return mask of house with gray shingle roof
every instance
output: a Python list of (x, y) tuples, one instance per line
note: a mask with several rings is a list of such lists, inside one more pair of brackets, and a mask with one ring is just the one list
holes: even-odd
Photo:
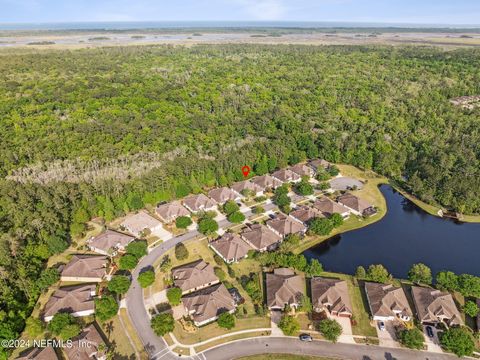
[(102, 336), (93, 323), (87, 327), (77, 336), (71, 339), (72, 341), (71, 346), (66, 346), (64, 350), (68, 360), (107, 360), (106, 344)]
[(211, 248), (228, 264), (236, 262), (246, 257), (247, 257), (248, 251), (253, 250), (253, 248), (237, 234), (227, 232), (220, 238), (209, 243), (209, 247)]
[(182, 298), (182, 302), (188, 314), (192, 317), (193, 321), (196, 326), (201, 326), (216, 320), (221, 314), (226, 312), (231, 313), (235, 312), (236, 306), (234, 300), (226, 288), (223, 284), (217, 284), (187, 295)]
[(263, 194), (264, 188), (261, 187), (255, 183), (249, 180), (243, 180), (245, 181), (238, 182), (232, 185), (231, 187), (237, 194), (242, 195), (243, 195), (246, 190), (247, 190), (254, 194), (255, 197), (262, 196)]
[(305, 206), (300, 206), (293, 210), (289, 215), (290, 217), (304, 225), (307, 226), (308, 223), (315, 218), (321, 218), (325, 217), (319, 210), (313, 207), (308, 206), (304, 205)]
[(304, 164), (297, 164), (295, 165), (288, 168), (288, 169), (301, 176), (302, 177), (306, 176), (311, 177), (313, 177), (314, 173), (313, 169), (310, 167)]
[(282, 186), (283, 182), (269, 175), (262, 175), (264, 176), (259, 176), (252, 179), (251, 181), (258, 186), (264, 191), (269, 190), (274, 190), (281, 186)]
[(288, 305), (293, 308), (298, 308), (302, 299), (305, 295), (305, 285), (303, 277), (295, 274), (293, 270), (286, 268), (279, 268), (270, 273), (266, 273), (266, 293), (267, 299), (266, 304), (270, 310), (283, 310), (287, 304)]
[(196, 194), (198, 195), (193, 195), (183, 199), (183, 204), (189, 211), (194, 212), (216, 210), (217, 206), (216, 202), (203, 194)]
[(123, 221), (119, 226), (136, 237), (139, 238), (152, 234), (164, 240), (170, 239), (173, 235), (171, 233), (164, 229), (162, 223), (147, 212), (142, 210), (137, 213), (127, 215)]
[(290, 182), (294, 183), (302, 181), (301, 180), (301, 176), (289, 169), (282, 169), (277, 171), (276, 171), (271, 175), (275, 178), (282, 182)]
[(299, 234), (303, 235), (306, 231), (307, 227), (301, 223), (292, 219), (292, 218), (283, 214), (279, 214), (278, 216), (273, 219), (268, 220), (266, 223), (267, 227), (278, 235), (284, 238), (288, 235), (293, 234)]
[(316, 312), (328, 311), (332, 315), (344, 317), (352, 317), (352, 307), (348, 290), (348, 285), (346, 281), (337, 279), (315, 277), (311, 279), (311, 287), (312, 303), (313, 307)]
[(373, 205), (366, 201), (350, 193), (345, 194), (341, 195), (337, 198), (337, 202), (342, 205), (350, 209), (352, 213), (356, 215), (363, 216), (368, 216), (375, 215), (376, 211)]
[(125, 250), (126, 246), (136, 238), (129, 235), (114, 231), (109, 229), (95, 237), (90, 238), (87, 242), (89, 249), (97, 253), (110, 256), (116, 256), (117, 251), (121, 251)]
[(218, 283), (220, 279), (215, 275), (214, 268), (210, 265), (201, 259), (196, 261), (176, 267), (172, 269), (172, 276), (175, 286), (180, 288), (182, 290), (182, 294), (187, 294)]
[(329, 217), (336, 213), (340, 215), (344, 218), (348, 218), (350, 214), (350, 210), (346, 207), (332, 200), (327, 197), (323, 196), (314, 202), (313, 207), (320, 211), (325, 217)]
[(261, 252), (273, 250), (277, 248), (282, 241), (282, 237), (277, 234), (265, 226), (261, 224), (252, 224), (243, 229), (240, 235), (244, 240), (256, 250)]
[(322, 159), (316, 159), (308, 162), (308, 165), (316, 172), (318, 172), (320, 168), (321, 169), (325, 170), (329, 168), (331, 165), (332, 164), (327, 161)]
[(73, 255), (70, 261), (62, 269), (60, 280), (64, 282), (100, 282), (106, 277), (106, 269), (108, 262), (108, 256), (77, 255)]
[(386, 321), (390, 321), (398, 318), (408, 322), (412, 316), (412, 311), (402, 287), (396, 287), (390, 284), (366, 282), (365, 285), (365, 290), (371, 313), (373, 320)]
[(208, 192), (208, 196), (217, 203), (219, 204), (223, 204), (228, 201), (230, 200), (235, 201), (240, 201), (241, 197), (241, 195), (231, 189), (227, 187), (220, 187), (222, 188), (217, 188), (213, 189)]
[(426, 287), (412, 286), (411, 290), (413, 298), (417, 317), (422, 323), (431, 324), (445, 323), (449, 326), (456, 325), (463, 325), (464, 323), (460, 313), (457, 308), (451, 294), (450, 293)]
[(190, 212), (178, 201), (174, 201), (169, 203), (168, 203), (157, 206), (156, 211), (157, 216), (165, 223), (170, 223), (174, 221), (179, 217), (185, 216), (189, 216)]
[(43, 316), (45, 322), (49, 322), (56, 313), (63, 312), (69, 313), (75, 317), (80, 317), (92, 315), (95, 311), (94, 298), (96, 291), (96, 284), (90, 284), (88, 285), (81, 285), (62, 287), (55, 291), (44, 307)]

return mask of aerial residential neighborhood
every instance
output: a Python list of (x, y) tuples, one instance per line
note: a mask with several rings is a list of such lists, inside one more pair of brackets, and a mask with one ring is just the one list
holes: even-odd
[[(442, 352), (437, 340), (443, 328), (463, 326), (464, 321), (451, 293), (424, 286), (402, 285), (389, 277), (382, 281), (376, 279), (373, 268), (355, 278), (324, 271), (319, 263), (294, 254), (289, 249), (319, 236), (326, 236), (337, 226), (351, 223), (358, 226), (367, 221), (375, 221), (385, 210), (361, 197), (368, 183), (356, 180), (363, 185), (339, 191), (321, 185), (315, 176), (335, 165), (316, 160), (274, 172), (274, 177), (264, 175), (234, 183), (229, 187), (212, 188), (207, 192), (160, 204), (150, 210), (143, 209), (114, 220), (96, 235), (86, 239), (86, 251), (70, 255), (68, 262), (60, 267), (60, 285), (41, 310), (42, 320), (50, 324), (59, 313), (77, 318), (87, 318), (99, 313), (100, 300), (112, 292), (120, 302), (112, 309), (125, 308), (133, 324), (144, 320), (135, 313), (142, 310), (130, 305), (134, 301), (144, 305), (157, 336), (164, 336), (167, 342), (173, 341), (173, 349), (213, 325), (224, 331), (227, 340), (229, 333), (235, 334), (236, 322), (252, 333), (261, 324), (266, 334), (322, 338), (353, 344), (361, 341), (396, 348), (400, 347), (402, 332), (413, 331), (415, 321), (419, 322), (427, 350)], [(104, 328), (91, 321), (76, 338), (91, 337), (99, 344), (105, 339)], [(148, 269), (132, 270), (145, 255), (152, 256), (164, 245), (172, 245), (152, 259)], [(173, 327), (155, 331), (154, 318), (160, 318), (165, 322), (170, 315)], [(107, 354), (106, 342), (88, 355), (101, 359)], [(339, 328), (334, 335), (323, 333), (322, 326), (327, 320)], [(126, 290), (137, 280), (145, 290), (139, 293)], [(312, 188), (304, 196), (298, 192), (305, 180)], [(230, 214), (239, 212), (243, 215), (238, 223), (228, 221)], [(180, 218), (189, 218), (188, 230), (177, 227)], [(74, 347), (64, 353), (72, 360), (81, 349)], [(215, 232), (201, 227), (205, 222), (218, 224)], [(151, 273), (153, 278), (143, 285), (142, 272)], [(343, 180), (344, 176), (336, 171), (335, 179)], [(352, 177), (346, 177), (345, 183), (352, 183)], [(196, 346), (189, 345), (191, 355)]]
[(0, 0), (0, 360), (431, 360), (480, 359), (480, 1), (468, 0), (222, 0), (130, 1), (108, 0)]

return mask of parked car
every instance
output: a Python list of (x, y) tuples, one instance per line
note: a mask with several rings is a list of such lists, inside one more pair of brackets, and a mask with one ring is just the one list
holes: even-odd
[(312, 335), (306, 334), (300, 334), (299, 337), (300, 340), (306, 342), (311, 342), (313, 340), (311, 336)]
[(382, 321), (381, 320), (378, 324), (378, 326), (381, 331), (385, 331), (386, 330), (385, 325), (386, 324)]
[(426, 326), (426, 330), (427, 334), (430, 338), (433, 338), (434, 336), (434, 334), (433, 330), (431, 326)]

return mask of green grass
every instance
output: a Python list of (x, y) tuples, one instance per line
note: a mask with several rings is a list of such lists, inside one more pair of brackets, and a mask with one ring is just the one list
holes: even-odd
[(268, 336), (272, 333), (269, 331), (255, 331), (257, 332), (252, 332), (241, 334), (233, 335), (226, 338), (218, 339), (201, 346), (195, 347), (195, 351), (198, 353), (206, 350), (210, 348), (218, 345), (236, 340), (264, 336)]
[(179, 342), (185, 345), (189, 345), (205, 341), (212, 338), (230, 333), (248, 329), (262, 328), (266, 328), (270, 327), (270, 319), (266, 317), (262, 317), (254, 316), (256, 317), (241, 318), (237, 318), (235, 327), (230, 330), (224, 329), (218, 326), (216, 322), (197, 328), (197, 331), (190, 333), (184, 331), (180, 323), (176, 321), (173, 333)]

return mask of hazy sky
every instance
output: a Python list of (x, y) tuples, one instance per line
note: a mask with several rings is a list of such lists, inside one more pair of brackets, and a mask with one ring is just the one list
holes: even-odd
[(222, 20), (264, 20), (381, 22), (437, 24), (480, 24), (480, 0), (0, 0), (0, 22), (61, 22), (84, 21), (162, 21), (203, 20), (207, 21)]

